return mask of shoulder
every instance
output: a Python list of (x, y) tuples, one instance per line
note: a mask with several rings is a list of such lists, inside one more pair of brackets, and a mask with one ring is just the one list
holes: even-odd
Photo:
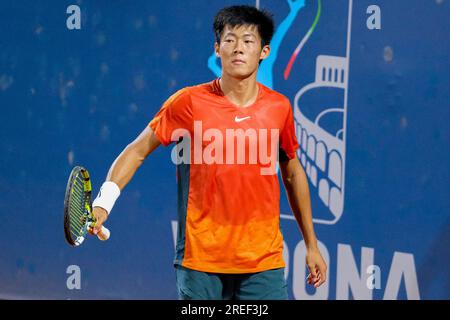
[(184, 87), (180, 89), (171, 95), (168, 100), (186, 100), (191, 98), (192, 96), (197, 95), (204, 95), (214, 93), (216, 89), (215, 87), (214, 80), (212, 81), (198, 84)]
[(170, 95), (165, 101), (163, 105), (163, 107), (168, 107), (172, 109), (176, 109), (179, 110), (192, 107), (191, 106), (191, 87), (183, 87)]
[(220, 95), (220, 88), (219, 88), (217, 83), (218, 83), (217, 79), (215, 79), (208, 82), (202, 83), (189, 87), (189, 88), (191, 95), (201, 96), (206, 97), (204, 96), (216, 95)]
[(288, 97), (281, 93), (277, 91), (263, 85), (264, 84), (259, 83), (260, 87), (263, 89), (264, 93), (264, 97), (265, 99), (275, 101), (280, 103), (283, 105), (289, 106), (290, 108), (290, 101)]
[(178, 90), (170, 95), (166, 102), (174, 102), (180, 100), (185, 100), (183, 99), (189, 98), (190, 92), (189, 94), (190, 87), (185, 87)]
[(260, 86), (263, 90), (263, 99), (268, 102), (275, 107), (278, 108), (284, 112), (287, 113), (292, 109), (291, 103), (288, 97), (281, 93), (275, 90), (269, 88), (261, 84), (260, 85)]

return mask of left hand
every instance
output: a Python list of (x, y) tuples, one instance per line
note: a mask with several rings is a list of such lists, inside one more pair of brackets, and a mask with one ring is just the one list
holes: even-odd
[(313, 285), (316, 289), (326, 281), (327, 270), (327, 266), (318, 249), (316, 248), (307, 250), (306, 263), (310, 272), (307, 278), (307, 283)]

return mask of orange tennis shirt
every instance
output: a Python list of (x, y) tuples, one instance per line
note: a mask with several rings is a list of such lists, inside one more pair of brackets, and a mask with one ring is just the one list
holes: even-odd
[[(194, 270), (216, 273), (252, 273), (286, 266), (282, 257), (283, 239), (279, 224), (280, 219), (279, 208), (280, 193), (276, 167), (277, 156), (281, 159), (292, 159), (298, 147), (295, 131), (291, 104), (285, 96), (258, 83), (258, 95), (256, 101), (248, 107), (239, 107), (230, 102), (221, 90), (218, 79), (211, 82), (181, 89), (168, 99), (149, 124), (162, 144), (166, 146), (173, 142), (177, 142), (176, 149), (172, 151), (172, 159), (177, 165), (178, 197), (178, 232), (174, 263)], [(267, 161), (275, 156), (275, 162)], [(178, 160), (174, 160), (174, 155), (178, 155)]]

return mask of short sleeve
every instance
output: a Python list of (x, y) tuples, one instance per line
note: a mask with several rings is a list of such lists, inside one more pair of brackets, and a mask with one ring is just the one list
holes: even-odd
[(294, 158), (296, 151), (299, 147), (297, 138), (295, 133), (295, 129), (291, 104), (289, 102), (289, 108), (285, 123), (280, 135), (280, 161), (284, 161), (289, 160)]
[(188, 88), (183, 88), (175, 93), (165, 101), (162, 107), (150, 122), (149, 125), (156, 135), (162, 144), (166, 146), (173, 142), (172, 137), (177, 129), (182, 129), (192, 132), (192, 105), (189, 93)]

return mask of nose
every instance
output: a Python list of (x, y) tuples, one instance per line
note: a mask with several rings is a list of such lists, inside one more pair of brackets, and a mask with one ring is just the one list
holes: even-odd
[(233, 52), (235, 54), (243, 54), (243, 49), (242, 42), (241, 40), (237, 40), (236, 43), (236, 45)]

